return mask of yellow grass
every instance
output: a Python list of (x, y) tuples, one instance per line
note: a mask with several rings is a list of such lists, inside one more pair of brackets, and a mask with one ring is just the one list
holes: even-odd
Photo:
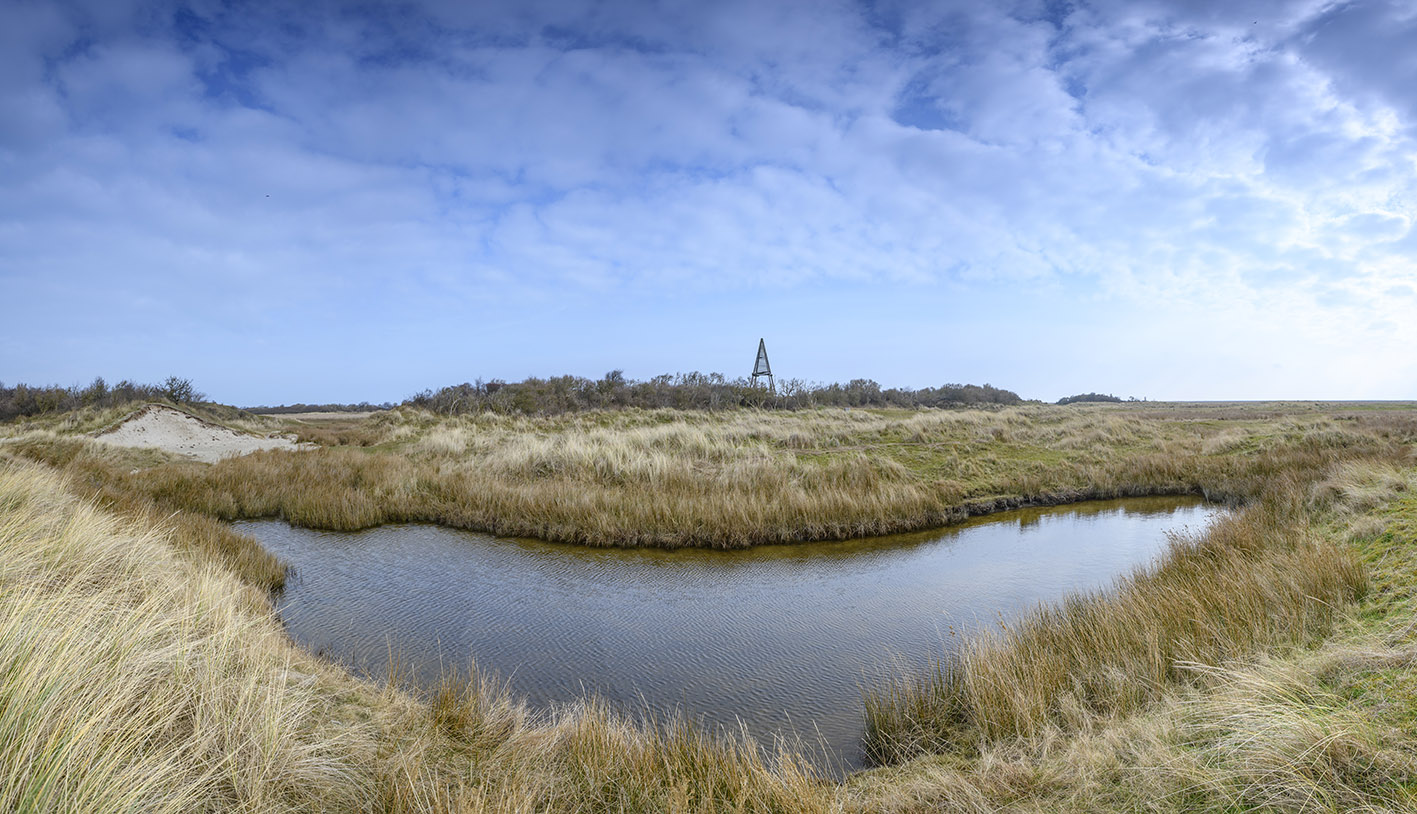
[(292, 646), (262, 595), (204, 558), (201, 548), (173, 547), (171, 526), (138, 526), (69, 494), (74, 485), (35, 465), (0, 461), (0, 811), (504, 811), (825, 810), (825, 788), (787, 756), (771, 771), (754, 748), (713, 739), (673, 720), (659, 727), (630, 724), (592, 702), (539, 718), (487, 683), (445, 689), (429, 704), (392, 689), (366, 686)]
[[(96, 446), (53, 428), (12, 431), (0, 448), (0, 810), (708, 811), (1409, 810), (1417, 806), (1417, 590), (1417, 502), (1411, 452), (1417, 424), (1411, 410), (1262, 406), (1140, 406), (978, 412), (597, 413), (557, 418), (437, 417), (405, 410), (320, 430), (330, 447), (310, 453), (264, 453), (210, 466)], [(1178, 539), (1168, 562), (1109, 591), (1046, 609), (995, 637), (975, 641), (939, 681), (908, 677), (875, 708), (882, 757), (906, 761), (831, 784), (814, 778), (798, 758), (708, 736), (676, 720), (633, 724), (593, 700), (537, 714), (490, 682), (446, 686), (426, 700), (360, 682), (291, 645), (264, 596), (281, 578), (279, 563), (213, 518), (276, 516), (330, 528), (419, 519), (588, 542), (734, 545), (913, 527), (1021, 502), (1166, 491), (1205, 493), (1250, 505), (1207, 536)]]
[(880, 761), (899, 761), (922, 751), (973, 750), (981, 739), (1034, 738), (1047, 729), (1081, 730), (1098, 717), (1138, 711), (1190, 676), (1189, 664), (1224, 664), (1280, 644), (1315, 640), (1329, 631), (1336, 610), (1352, 601), (1366, 586), (1366, 577), (1350, 552), (1305, 532), (1294, 485), (1273, 486), (1258, 505), (1220, 520), (1202, 535), (1175, 535), (1162, 562), (1154, 570), (1137, 572), (1116, 589), (1075, 595), (1056, 605), (1039, 608), (997, 635), (986, 635), (966, 643), (956, 658), (922, 679), (912, 678), (868, 698), (869, 744)]
[(1274, 470), (1334, 456), (1354, 458), (1391, 455), (1415, 429), (1409, 414), (1296, 415), (1277, 420), (1200, 408), (1134, 409), (1030, 407), (993, 411), (899, 411), (825, 410), (799, 413), (627, 411), (538, 418), (485, 415), (439, 417), (405, 408), (344, 426), (332, 438), (358, 435), (357, 443), (303, 452), (264, 452), (207, 466), (175, 461), (137, 468), (111, 462), (83, 441), (47, 432), (20, 434), (7, 445), (21, 454), (80, 472), (86, 479), (151, 499), (160, 505), (223, 519), (280, 517), (300, 526), (350, 530), (391, 522), (425, 521), (500, 534), (597, 545), (709, 546), (731, 548), (763, 543), (845, 538), (930, 528), (1010, 506), (1148, 494), (1199, 493), (1219, 500), (1251, 498)]
[(1366, 565), (1371, 587), (1352, 611), (1334, 614), (1334, 631), (1321, 644), (1299, 643), (1209, 663), (1175, 662), (1172, 667), (1190, 676), (1141, 710), (1101, 710), (1080, 717), (1046, 719), (1027, 736), (980, 740), (972, 753), (931, 756), (849, 778), (837, 800), (866, 810), (889, 812), (965, 811), (1351, 812), (1417, 811), (1417, 522), (1417, 469), (1369, 462), (1337, 465), (1327, 478), (1313, 484), (1303, 511), (1307, 544), (1340, 545)]
[(350, 738), (322, 714), (308, 691), (302, 690), (292, 662), (297, 656), (265, 609), (265, 598), (221, 570), (187, 561), (170, 549), (168, 530), (120, 522), (89, 504), (69, 496), (55, 477), (28, 467), (0, 466), (0, 694), (0, 809), (36, 811), (210, 810), (240, 807), (261, 810), (347, 806), (356, 799), (360, 770), (350, 758)]

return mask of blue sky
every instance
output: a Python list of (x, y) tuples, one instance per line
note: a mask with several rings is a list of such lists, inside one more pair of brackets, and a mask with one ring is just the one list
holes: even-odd
[(746, 376), (761, 335), (779, 375), (821, 381), (868, 377), (892, 387), (987, 382), (1042, 400), (1090, 390), (1155, 399), (1415, 398), (1417, 376), (1417, 5), (1316, 0), (1025, 2), (186, 3), (2, 1), (0, 5), (0, 382), (60, 383), (187, 376), (214, 399), (235, 404), (399, 400), (426, 387), (482, 379), (623, 371), (633, 379), (690, 369)]

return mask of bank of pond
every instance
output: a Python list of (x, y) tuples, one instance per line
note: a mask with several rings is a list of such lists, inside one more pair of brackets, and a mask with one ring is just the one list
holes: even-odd
[(746, 732), (765, 744), (786, 736), (833, 775), (863, 767), (863, 690), (947, 656), (958, 640), (1073, 592), (1102, 588), (1154, 559), (1166, 547), (1168, 530), (1201, 529), (1218, 509), (1192, 497), (1147, 497), (1011, 511), (928, 532), (839, 542), (759, 547), (742, 551), (593, 548), (497, 537), (425, 525), (393, 525), (352, 533), (307, 530), (271, 520), (236, 524), (294, 567), (276, 606), (295, 641), (370, 678), (385, 679), (393, 667), (403, 679), (428, 688), (476, 663), (537, 707), (597, 694), (631, 713), (677, 709), (708, 726)]

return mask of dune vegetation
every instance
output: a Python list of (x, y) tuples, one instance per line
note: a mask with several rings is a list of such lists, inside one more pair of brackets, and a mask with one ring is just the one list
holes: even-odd
[[(1302, 413), (1275, 418), (1254, 409), (1062, 409), (1041, 406), (995, 410), (855, 410), (690, 412), (636, 409), (533, 417), (485, 413), (451, 417), (405, 408), (359, 420), (293, 424), (251, 417), (233, 426), (289, 429), (322, 447), (302, 454), (266, 452), (225, 460), (213, 466), (173, 460), (157, 466), (134, 466), (125, 453), (101, 452), (63, 427), (32, 430), (17, 424), (9, 447), (22, 455), (70, 469), (94, 484), (113, 485), (166, 506), (224, 520), (277, 517), (301, 526), (349, 531), (390, 522), (434, 522), (458, 528), (584, 544), (733, 547), (883, 534), (934, 527), (1010, 506), (1149, 494), (1197, 494), (1221, 501), (1254, 497), (1276, 468), (1316, 466), (1328, 449), (1347, 457), (1379, 455), (1415, 430), (1411, 414), (1373, 411), (1346, 414)], [(98, 424), (79, 413), (69, 421), (77, 428)]]
[(245, 584), (200, 547), (173, 545), (182, 532), (164, 522), (135, 522), (75, 495), (75, 484), (46, 468), (9, 459), (0, 467), (0, 811), (340, 811), (713, 810), (801, 810), (824, 790), (786, 758), (769, 770), (753, 747), (715, 740), (672, 720), (658, 726), (631, 725), (592, 701), (536, 716), (489, 682), (447, 687), (429, 700), (360, 682), (291, 644), (261, 590)]
[[(100, 443), (85, 434), (116, 420), (96, 407), (0, 425), (0, 810), (850, 811), (1017, 810), (1406, 810), (1417, 806), (1417, 620), (1417, 411), (1406, 405), (1099, 405), (982, 410), (594, 411), (544, 417), (491, 414), (441, 415), (408, 407), (358, 418), (208, 416), (257, 432), (295, 432), (318, 449), (258, 453), (209, 465)], [(281, 563), (220, 521), (264, 516), (338, 530), (412, 520), (591, 544), (734, 547), (918, 529), (1009, 506), (1152, 493), (1201, 494), (1239, 508), (1207, 531), (1175, 538), (1164, 560), (1106, 592), (1075, 597), (966, 644), (958, 658), (867, 692), (868, 744), (882, 767), (835, 781), (817, 777), (799, 756), (700, 732), (676, 718), (640, 724), (594, 700), (535, 712), (488, 680), (446, 686), (424, 697), (360, 681), (290, 643), (267, 599), (285, 578)]]

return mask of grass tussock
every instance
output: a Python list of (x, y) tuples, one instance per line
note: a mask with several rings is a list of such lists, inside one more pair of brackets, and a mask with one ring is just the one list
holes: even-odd
[(120, 521), (69, 494), (57, 479), (33, 467), (0, 466), (0, 764), (0, 809), (24, 811), (120, 811), (281, 810), (353, 806), (361, 770), (349, 757), (349, 740), (324, 717), (283, 654), (289, 653), (275, 620), (258, 612), (265, 599), (219, 569), (199, 566), (172, 553), (167, 531)]

